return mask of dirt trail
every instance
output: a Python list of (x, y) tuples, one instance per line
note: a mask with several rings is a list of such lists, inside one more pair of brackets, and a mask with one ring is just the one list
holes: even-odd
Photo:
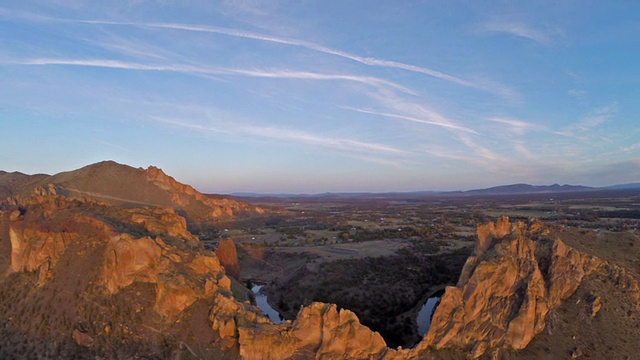
[(104, 199), (118, 201), (126, 203), (138, 204), (142, 205), (158, 207), (166, 207), (162, 205), (146, 202), (139, 201), (123, 198), (108, 195), (104, 194), (86, 191), (81, 190), (72, 188), (62, 188), (65, 190), (83, 195), (94, 198)]

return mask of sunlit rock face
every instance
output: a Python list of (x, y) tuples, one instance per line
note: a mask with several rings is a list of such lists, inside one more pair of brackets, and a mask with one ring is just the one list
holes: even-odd
[[(231, 283), (216, 255), (200, 246), (198, 240), (186, 230), (186, 222), (171, 209), (154, 208), (142, 209), (121, 208), (86, 198), (69, 198), (57, 195), (40, 195), (20, 200), (13, 209), (0, 212), (0, 263), (3, 267), (0, 279), (0, 291), (5, 299), (0, 299), (0, 307), (12, 314), (2, 320), (16, 325), (10, 334), (28, 342), (34, 340), (32, 355), (38, 358), (60, 353), (62, 358), (87, 355), (86, 351), (110, 357), (140, 357), (149, 351), (182, 353), (179, 343), (193, 342), (191, 324), (201, 323), (197, 338), (206, 339), (205, 347), (217, 338), (212, 326), (219, 314), (214, 310), (211, 323), (207, 319), (208, 310), (194, 318), (188, 310), (197, 302), (212, 309), (215, 302), (246, 306), (235, 300), (231, 290)], [(242, 316), (243, 321), (268, 322), (256, 308), (246, 304), (248, 309)], [(23, 293), (34, 294), (17, 302), (5, 303), (6, 296), (17, 290)], [(5, 348), (3, 354), (17, 354), (21, 349), (10, 350)], [(40, 328), (49, 336), (43, 346), (42, 336)], [(42, 321), (44, 317), (53, 319), (43, 328)], [(231, 307), (235, 319), (239, 314), (235, 307)], [(182, 321), (190, 325), (175, 327)], [(165, 334), (160, 329), (174, 329)], [(217, 353), (215, 347), (205, 351)]]
[(547, 313), (575, 292), (585, 277), (595, 272), (616, 277), (625, 288), (638, 289), (638, 280), (623, 269), (568, 247), (560, 240), (546, 237), (549, 233), (540, 222), (509, 224), (508, 218), (503, 217), (495, 224), (487, 224), (478, 226), (478, 243), (473, 255), (468, 259), (457, 286), (447, 288), (439, 306), (435, 312), (430, 330), (416, 350), (418, 352), (431, 346), (437, 349), (448, 348), (471, 349), (471, 356), (477, 358), (492, 349), (524, 349), (534, 337), (544, 329)]
[[(38, 272), (39, 285), (43, 285), (51, 275), (59, 260), (72, 243), (83, 242), (96, 250), (99, 270), (99, 283), (103, 285), (107, 293), (114, 294), (136, 282), (156, 284), (157, 291), (156, 308), (161, 315), (170, 317), (178, 313), (198, 299), (212, 295), (219, 286), (229, 291), (230, 283), (215, 254), (201, 255), (187, 251), (198, 240), (186, 230), (186, 222), (171, 209), (117, 209), (106, 204), (87, 199), (69, 199), (62, 196), (36, 196), (23, 203), (23, 210), (14, 210), (10, 215), (9, 235), (11, 246), (11, 270), (15, 272)], [(118, 229), (99, 219), (115, 209), (120, 222)], [(149, 236), (136, 237), (127, 231), (140, 231), (138, 225), (142, 225), (145, 232), (163, 235), (166, 242), (160, 237), (153, 238)], [(81, 258), (86, 252), (79, 252)]]
[(379, 333), (373, 332), (365, 326), (361, 325), (356, 315), (346, 309), (338, 310), (336, 305), (319, 303), (314, 303), (301, 309), (295, 321), (280, 325), (267, 325), (251, 327), (239, 327), (240, 354), (247, 359), (283, 359), (288, 358), (347, 359), (359, 359), (380, 358), (389, 350)]
[(224, 239), (219, 241), (218, 247), (216, 250), (216, 254), (220, 262), (224, 267), (226, 271), (226, 274), (240, 281), (240, 269), (238, 261), (237, 249), (232, 239)]

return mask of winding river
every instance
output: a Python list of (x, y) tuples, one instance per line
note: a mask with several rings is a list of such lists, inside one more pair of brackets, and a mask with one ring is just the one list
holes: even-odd
[(256, 304), (269, 319), (275, 324), (282, 324), (285, 320), (278, 312), (269, 305), (267, 299), (267, 295), (260, 291), (264, 285), (254, 285), (251, 290), (254, 294), (256, 298)]
[[(422, 336), (427, 333), (430, 327), (433, 314), (440, 300), (440, 296), (433, 296), (428, 298), (420, 310), (417, 317), (418, 331), (421, 337)], [(267, 300), (267, 295), (261, 291), (264, 285), (254, 285), (251, 289), (256, 298), (256, 304), (269, 319), (275, 324), (282, 324), (285, 320), (278, 312), (270, 306)]]
[(418, 314), (417, 320), (419, 336), (423, 336), (427, 333), (430, 327), (431, 323), (431, 319), (436, 307), (439, 303), (440, 297), (435, 296), (427, 299), (427, 300), (423, 305), (421, 309)]

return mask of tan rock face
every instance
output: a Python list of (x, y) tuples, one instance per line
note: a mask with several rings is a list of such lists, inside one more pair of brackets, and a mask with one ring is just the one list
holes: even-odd
[(240, 280), (240, 270), (238, 262), (237, 250), (234, 243), (232, 239), (222, 239), (219, 243), (216, 254), (221, 264), (225, 269), (227, 274), (233, 277), (238, 280)]
[(270, 324), (252, 327), (239, 327), (240, 354), (246, 359), (280, 359), (289, 358), (295, 355), (301, 358), (309, 358), (328, 359), (332, 358), (355, 359), (380, 358), (389, 350), (379, 333), (373, 332), (361, 324), (355, 314), (347, 310), (339, 310), (332, 304), (314, 303), (300, 310), (296, 321), (277, 326)]
[(107, 290), (111, 293), (115, 293), (121, 288), (131, 285), (134, 281), (149, 282), (156, 282), (160, 269), (161, 248), (157, 245), (155, 241), (148, 237), (136, 239), (127, 234), (122, 234), (113, 237), (109, 242), (105, 251), (103, 270), (103, 277)]
[[(20, 211), (16, 210), (11, 213), (9, 217), (10, 222), (9, 227), (9, 240), (11, 244), (11, 270), (15, 272), (27, 272), (38, 271), (38, 285), (44, 284), (51, 274), (51, 271), (65, 251), (68, 243), (78, 236), (73, 233), (60, 233), (41, 230), (24, 224)], [(45, 213), (52, 210), (46, 209)]]
[[(584, 277), (596, 271), (612, 272), (625, 279), (626, 286), (637, 287), (637, 280), (630, 276), (622, 269), (605, 263), (601, 260), (581, 253), (566, 246), (562, 241), (544, 237), (548, 232), (537, 222), (528, 225), (521, 223), (514, 224), (507, 233), (508, 218), (503, 218), (496, 224), (481, 225), (478, 229), (478, 244), (474, 253), (467, 261), (457, 287), (448, 287), (435, 313), (430, 330), (415, 351), (420, 352), (430, 346), (437, 348), (473, 348), (472, 355), (477, 358), (492, 348), (524, 349), (534, 337), (544, 329), (547, 313), (574, 293), (580, 285)], [(600, 307), (594, 299), (594, 314)]]
[[(23, 211), (13, 210), (9, 217), (9, 238), (11, 246), (11, 260), (10, 269), (15, 272), (29, 272), (38, 271), (38, 283), (42, 285), (47, 282), (60, 259), (74, 242), (84, 242), (101, 254), (100, 262), (95, 265), (100, 269), (97, 283), (102, 285), (108, 294), (114, 294), (136, 282), (156, 284), (155, 310), (165, 318), (172, 318), (199, 299), (211, 297), (220, 290), (229, 290), (231, 284), (215, 254), (207, 252), (196, 254), (181, 250), (157, 237), (136, 237), (126, 232), (119, 232), (129, 227), (137, 231), (137, 225), (142, 224), (147, 231), (159, 234), (174, 242), (198, 240), (186, 230), (186, 221), (170, 209), (120, 209), (114, 214), (114, 208), (106, 204), (86, 199), (69, 199), (65, 197), (46, 195), (25, 199), (21, 204)], [(98, 219), (116, 216), (118, 220), (103, 221)], [(108, 223), (117, 223), (116, 228)], [(101, 214), (95, 218), (92, 213)], [(75, 256), (84, 256), (83, 252)]]
[(153, 234), (161, 234), (181, 239), (186, 242), (189, 241), (195, 243), (199, 242), (197, 238), (187, 230), (186, 220), (182, 217), (175, 213), (174, 209), (164, 208), (156, 208), (151, 210), (153, 215), (142, 214), (138, 211), (134, 209), (130, 209), (131, 219), (134, 223), (140, 224), (149, 232)]

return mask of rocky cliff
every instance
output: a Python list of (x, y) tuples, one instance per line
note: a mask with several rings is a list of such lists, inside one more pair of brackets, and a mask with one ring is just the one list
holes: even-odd
[[(597, 275), (634, 294), (636, 309), (640, 304), (640, 295), (637, 276), (620, 267), (566, 246), (563, 241), (550, 235), (550, 231), (539, 222), (509, 224), (509, 218), (503, 217), (495, 224), (491, 223), (478, 226), (478, 240), (474, 254), (467, 260), (457, 287), (448, 287), (433, 317), (431, 329), (415, 351), (419, 352), (427, 347), (468, 349), (473, 358), (480, 357), (488, 351), (498, 352), (503, 349), (518, 350), (524, 349), (534, 337), (545, 329), (547, 314), (559, 306), (575, 292), (590, 275)], [(592, 314), (594, 317), (602, 306), (595, 295), (591, 301), (593, 305)]]
[[(0, 320), (3, 324), (0, 358), (16, 358), (21, 351), (18, 343), (38, 343), (38, 348), (25, 349), (27, 356), (40, 358), (84, 356), (88, 353), (110, 357), (132, 357), (144, 355), (145, 351), (165, 352), (179, 350), (195, 340), (189, 336), (194, 322), (203, 319), (198, 336), (210, 343), (219, 340), (211, 324), (205, 320), (214, 301), (238, 303), (231, 290), (231, 282), (214, 253), (204, 250), (196, 238), (187, 231), (185, 221), (171, 209), (124, 209), (90, 199), (69, 198), (57, 195), (45, 195), (25, 199), (12, 209), (0, 212), (0, 273)], [(245, 316), (265, 321), (257, 308), (248, 305)], [(204, 355), (222, 348), (200, 349)], [(197, 319), (192, 317), (196, 308), (203, 312)], [(46, 327), (41, 324), (39, 318), (48, 319)], [(182, 321), (188, 322), (189, 327), (177, 326)]]
[[(301, 308), (296, 319), (275, 326), (253, 305), (241, 298), (247, 289), (237, 292), (215, 253), (205, 250), (186, 229), (184, 221), (171, 209), (125, 209), (90, 199), (81, 199), (49, 194), (27, 198), (0, 213), (0, 319), (0, 357), (67, 358), (121, 358), (144, 357), (150, 358), (339, 359), (435, 359), (469, 357), (515, 358), (547, 327), (551, 313), (557, 323), (558, 311), (574, 293), (597, 288), (587, 286), (597, 280), (624, 294), (629, 300), (627, 316), (638, 314), (640, 299), (637, 274), (566, 245), (559, 237), (561, 229), (550, 230), (537, 221), (512, 224), (507, 217), (478, 227), (478, 240), (474, 253), (468, 260), (456, 286), (448, 287), (434, 315), (430, 330), (414, 349), (389, 349), (380, 335), (363, 326), (353, 312), (330, 304), (314, 303)], [(587, 317), (596, 319), (608, 309), (605, 293), (589, 290), (581, 306), (588, 306)]]

